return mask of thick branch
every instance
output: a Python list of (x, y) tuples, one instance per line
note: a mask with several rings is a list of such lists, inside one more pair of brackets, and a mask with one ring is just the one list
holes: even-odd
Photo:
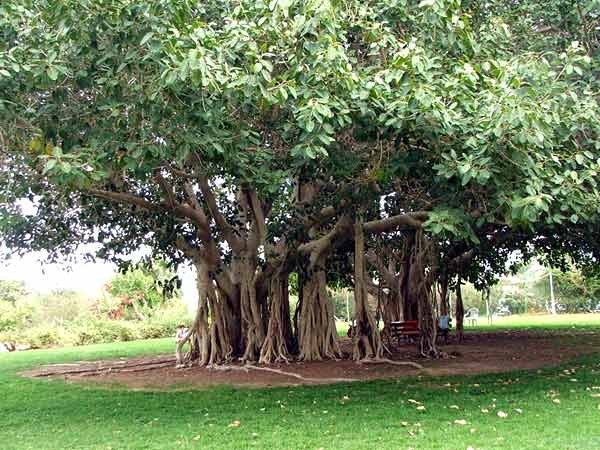
[(388, 218), (371, 221), (364, 224), (364, 231), (369, 234), (376, 233), (380, 233), (394, 230), (403, 227), (408, 227), (416, 229), (420, 229), (425, 221), (428, 219), (429, 213), (425, 211), (420, 211), (418, 212), (414, 212), (396, 215)]
[(262, 205), (255, 191), (251, 189), (248, 194), (256, 225), (259, 236), (259, 240), (261, 244), (264, 244), (267, 235), (265, 216)]
[(219, 210), (215, 197), (209, 185), (208, 180), (204, 175), (198, 174), (199, 185), (209, 211), (218, 228), (223, 234), (230, 246), (237, 251), (241, 251), (243, 247), (243, 242), (235, 234), (235, 230), (226, 220)]
[(90, 195), (112, 201), (136, 206), (148, 211), (159, 211), (163, 209), (163, 205), (151, 202), (141, 197), (128, 193), (107, 191), (95, 189), (91, 189), (87, 191)]
[(154, 177), (166, 197), (166, 201), (168, 206), (172, 209), (174, 209), (178, 202), (177, 201), (173, 189), (171, 185), (162, 175), (158, 169), (154, 175)]
[(301, 253), (310, 254), (311, 265), (314, 266), (321, 256), (330, 246), (334, 239), (336, 239), (342, 232), (347, 231), (351, 223), (349, 216), (341, 216), (338, 220), (333, 228), (326, 234), (320, 238), (301, 245), (298, 249)]
[(369, 251), (366, 255), (367, 259), (372, 265), (376, 267), (378, 271), (382, 276), (386, 284), (389, 288), (395, 292), (398, 292), (399, 285), (397, 279), (396, 275), (387, 268), (383, 260), (373, 251)]
[(192, 209), (199, 227), (198, 235), (203, 242), (208, 242), (211, 238), (209, 222), (207, 217), (202, 207), (197, 198), (192, 186), (188, 181), (184, 185), (184, 192), (185, 192), (187, 201)]

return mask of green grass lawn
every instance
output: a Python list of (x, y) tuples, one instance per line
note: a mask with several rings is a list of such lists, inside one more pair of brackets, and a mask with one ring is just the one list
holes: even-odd
[[(236, 389), (229, 387), (189, 391), (133, 391), (65, 384), (61, 381), (33, 380), (18, 377), (15, 372), (41, 364), (157, 353), (172, 351), (172, 339), (26, 352), (0, 355), (0, 450), (135, 449), (409, 449), (569, 449), (600, 450), (600, 355), (579, 360), (561, 368), (497, 375), (439, 378), (404, 378), (393, 381), (267, 389)], [(498, 417), (499, 411), (509, 414), (506, 418)], [(421, 411), (416, 408), (421, 404), (426, 408)], [(229, 426), (239, 420), (239, 426)]]
[(559, 330), (563, 329), (588, 330), (600, 330), (600, 314), (565, 314), (549, 315), (523, 314), (494, 318), (491, 324), (487, 322), (487, 317), (481, 315), (475, 328), (465, 323), (465, 329), (470, 330), (474, 329), (482, 331), (519, 329), (524, 330)]

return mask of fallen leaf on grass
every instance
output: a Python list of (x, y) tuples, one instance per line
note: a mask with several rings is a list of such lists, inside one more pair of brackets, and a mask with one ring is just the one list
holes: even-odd
[(426, 409), (425, 406), (421, 405), (416, 408), (419, 411), (424, 411)]
[(229, 427), (239, 427), (241, 424), (239, 420), (236, 420), (234, 421), (227, 426)]
[(501, 418), (505, 418), (508, 417), (508, 414), (502, 411), (498, 411), (497, 414), (497, 416)]
[(560, 399), (556, 398), (555, 397), (552, 401), (557, 404), (560, 404), (561, 403)]
[(484, 413), (488, 413), (490, 411), (486, 408), (484, 408), (480, 410), (482, 411), (480, 412)]
[(466, 425), (468, 422), (464, 419), (456, 419), (458, 420), (454, 420), (454, 424), (459, 425)]
[(455, 405), (450, 405), (450, 407), (448, 408), (455, 409), (459, 409), (459, 406)]
[(589, 395), (592, 395), (590, 396), (596, 398), (600, 398), (600, 394), (594, 393)]
[(200, 435), (198, 435), (194, 437), (194, 438), (192, 439), (196, 441), (200, 439)]
[(522, 414), (523, 411), (521, 410), (523, 409), (517, 408), (516, 407), (515, 411), (520, 414)]

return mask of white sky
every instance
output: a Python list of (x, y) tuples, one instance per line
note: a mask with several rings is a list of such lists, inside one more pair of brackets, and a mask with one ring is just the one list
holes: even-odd
[[(14, 257), (3, 261), (0, 256), (0, 280), (17, 280), (25, 282), (27, 289), (32, 292), (46, 293), (56, 289), (64, 289), (77, 291), (92, 298), (102, 297), (103, 286), (117, 273), (117, 267), (113, 264), (105, 262), (63, 264), (50, 264), (39, 262), (44, 260), (42, 252), (32, 252), (22, 257)], [(197, 295), (195, 281), (195, 273), (191, 266), (179, 268), (178, 274), (182, 281), (182, 293), (185, 302), (192, 310), (197, 301)], [(25, 198), (17, 202), (23, 214), (30, 215), (36, 214), (37, 209), (34, 203)], [(146, 253), (143, 249), (129, 256), (132, 261), (138, 260)], [(0, 241), (0, 255), (7, 254), (5, 244)], [(76, 253), (84, 254), (85, 249), (82, 245)]]
[[(101, 296), (103, 287), (117, 272), (116, 266), (106, 262), (85, 263), (81, 262), (69, 266), (65, 264), (52, 264), (40, 263), (42, 253), (30, 253), (23, 257), (14, 257), (6, 261), (0, 261), (0, 279), (9, 280), (18, 280), (24, 282), (29, 291), (34, 292), (46, 293), (56, 289), (63, 289), (74, 290), (92, 298), (97, 298)], [(184, 301), (189, 305), (193, 305), (196, 301), (195, 275), (191, 267), (181, 267), (178, 273), (182, 280), (182, 290)]]

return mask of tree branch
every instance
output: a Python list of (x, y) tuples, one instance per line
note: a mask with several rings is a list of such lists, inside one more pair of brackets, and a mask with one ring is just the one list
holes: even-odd
[(334, 239), (338, 237), (343, 231), (347, 231), (352, 224), (351, 219), (347, 216), (343, 214), (338, 220), (335, 225), (330, 231), (320, 238), (301, 245), (299, 246), (298, 250), (302, 253), (310, 254), (310, 261), (311, 267), (315, 265), (322, 255), (330, 246)]
[(416, 229), (420, 229), (424, 221), (428, 220), (429, 213), (426, 211), (420, 211), (418, 212), (414, 212), (396, 215), (388, 218), (371, 221), (364, 224), (364, 231), (369, 234), (376, 233), (380, 233), (394, 230), (403, 227), (408, 227)]
[(368, 262), (375, 266), (383, 278), (386, 284), (389, 288), (395, 292), (398, 292), (398, 282), (396, 274), (392, 273), (385, 265), (384, 261), (372, 250), (366, 253), (366, 255)]
[(133, 194), (120, 192), (115, 192), (96, 189), (90, 189), (87, 191), (90, 195), (112, 201), (136, 206), (148, 211), (158, 212), (164, 209), (164, 205), (151, 202), (143, 198)]
[(234, 250), (241, 251), (243, 247), (243, 242), (236, 236), (234, 228), (227, 222), (219, 210), (215, 197), (209, 185), (208, 180), (203, 174), (197, 174), (199, 185), (210, 214), (215, 221), (217, 227), (223, 234), (228, 243), (232, 248)]

